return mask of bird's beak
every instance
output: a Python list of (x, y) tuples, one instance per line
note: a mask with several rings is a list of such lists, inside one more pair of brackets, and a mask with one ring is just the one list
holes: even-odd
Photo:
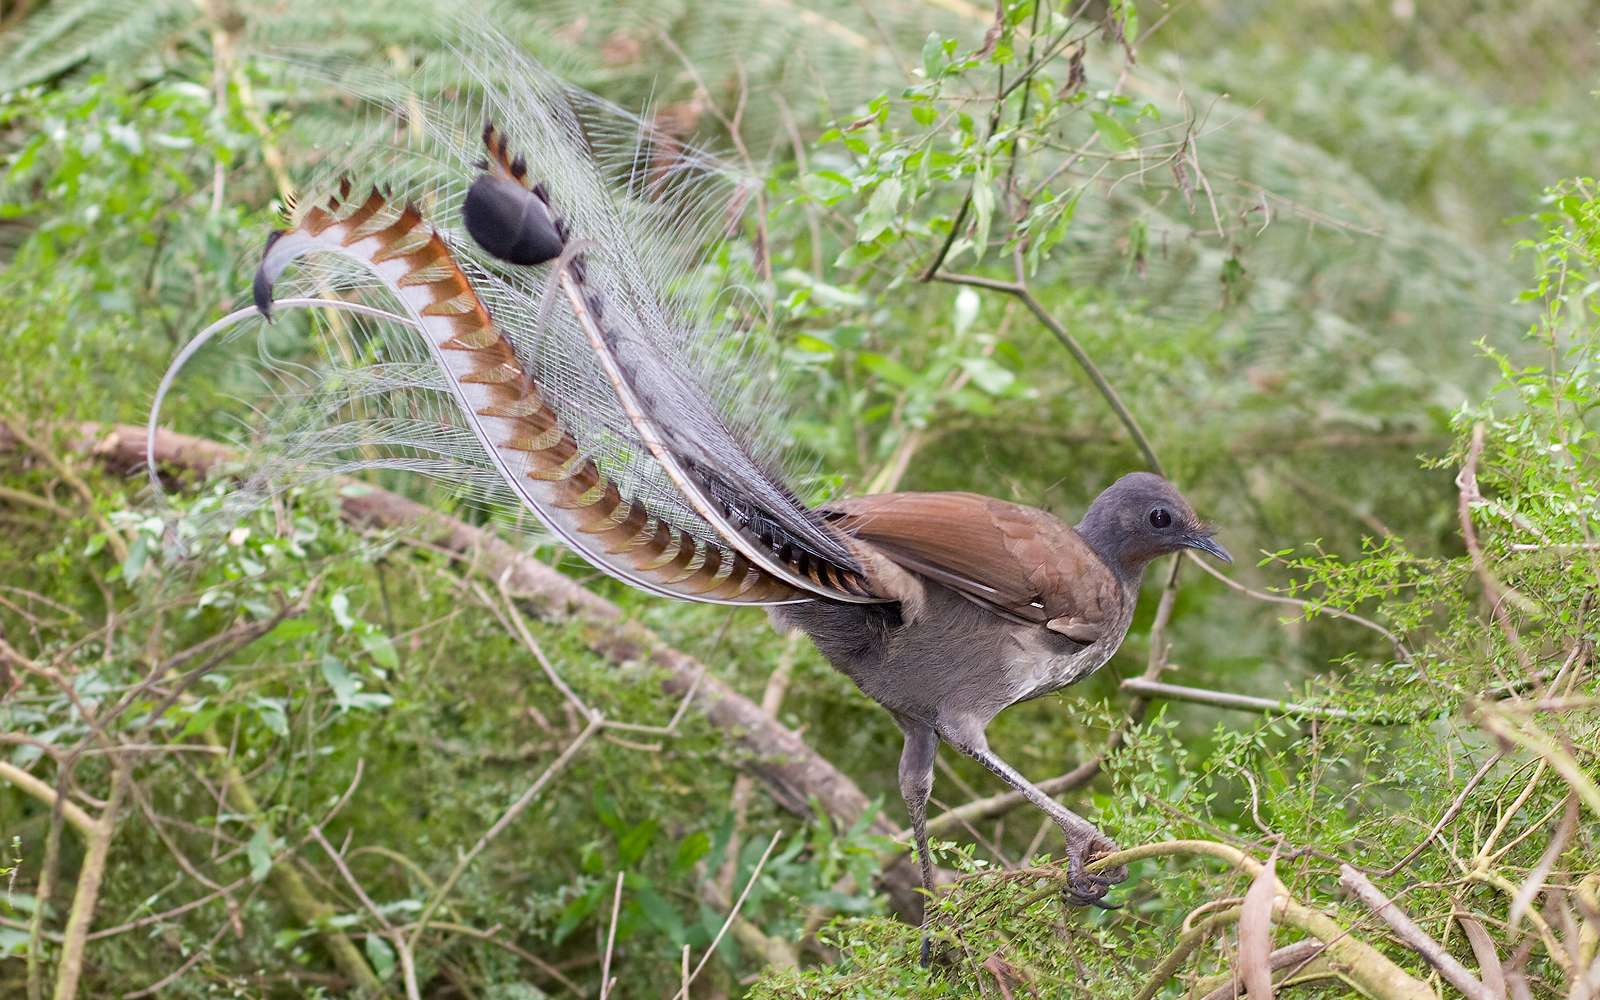
[(1224, 563), (1231, 564), (1233, 560), (1227, 550), (1210, 535), (1192, 535), (1187, 540), (1185, 544), (1189, 547), (1208, 553)]

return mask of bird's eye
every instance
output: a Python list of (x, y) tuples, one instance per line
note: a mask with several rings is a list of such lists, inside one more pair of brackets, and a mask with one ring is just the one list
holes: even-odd
[(1158, 508), (1152, 510), (1149, 515), (1149, 522), (1155, 528), (1160, 529), (1164, 529), (1170, 526), (1172, 522), (1172, 518), (1170, 512), (1164, 508)]

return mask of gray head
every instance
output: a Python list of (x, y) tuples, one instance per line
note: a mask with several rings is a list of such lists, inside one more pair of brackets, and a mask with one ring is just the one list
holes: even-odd
[(1177, 489), (1162, 477), (1146, 472), (1136, 472), (1121, 477), (1095, 499), (1076, 529), (1114, 571), (1125, 578), (1136, 578), (1150, 561), (1162, 555), (1188, 548), (1204, 551), (1227, 563), (1232, 557), (1214, 540), (1212, 528), (1201, 520)]

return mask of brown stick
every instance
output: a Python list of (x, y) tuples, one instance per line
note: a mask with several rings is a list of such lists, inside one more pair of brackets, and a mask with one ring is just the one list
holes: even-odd
[[(32, 797), (52, 807), (58, 798), (56, 790), (50, 784), (7, 762), (0, 761), (0, 778), (13, 785)], [(62, 811), (68, 825), (86, 839), (94, 835), (96, 822), (86, 811), (75, 803), (68, 800), (62, 802)]]
[(86, 848), (63, 936), (54, 992), (54, 1000), (75, 1000), (81, 975), (88, 931), (92, 923), (111, 845), (115, 832), (120, 804), (130, 782), (132, 765), (123, 758), (116, 758), (113, 766), (112, 789), (105, 807), (86, 838)]
[(1496, 1000), (1493, 994), (1474, 976), (1393, 902), (1372, 884), (1365, 875), (1348, 865), (1341, 865), (1340, 883), (1385, 923), (1399, 939), (1440, 972), (1444, 979), (1471, 1000)]

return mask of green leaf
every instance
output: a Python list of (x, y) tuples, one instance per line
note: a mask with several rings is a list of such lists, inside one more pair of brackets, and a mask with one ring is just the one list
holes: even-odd
[(696, 862), (706, 855), (711, 850), (711, 837), (704, 831), (696, 831), (680, 841), (669, 869), (670, 874), (675, 877), (681, 876), (691, 870)]
[(380, 980), (386, 980), (393, 974), (396, 963), (396, 955), (393, 948), (386, 939), (376, 934), (368, 934), (365, 943), (365, 951), (372, 964), (374, 972)]
[(897, 218), (902, 191), (902, 183), (897, 177), (889, 177), (882, 181), (875, 190), (866, 208), (857, 221), (857, 242), (866, 243), (876, 240)]
[(619, 859), (623, 867), (630, 867), (637, 863), (644, 855), (653, 841), (658, 830), (658, 823), (652, 819), (648, 819), (630, 828), (619, 840), (618, 845)]
[(138, 578), (147, 560), (148, 552), (146, 537), (141, 534), (136, 536), (128, 548), (128, 553), (121, 566), (121, 579), (125, 582), (132, 582)]
[(1097, 132), (1108, 149), (1113, 152), (1124, 152), (1135, 148), (1137, 144), (1135, 138), (1123, 124), (1110, 115), (1100, 111), (1090, 110), (1090, 114)]
[(646, 919), (656, 928), (666, 934), (675, 946), (682, 946), (687, 936), (687, 929), (681, 916), (659, 893), (647, 885), (635, 887), (630, 885), (634, 892), (635, 898)]
[(858, 364), (867, 371), (894, 384), (904, 387), (916, 386), (919, 380), (917, 374), (899, 362), (886, 356), (870, 352), (863, 352), (858, 357)]
[(974, 384), (989, 395), (999, 395), (1012, 386), (1016, 379), (1016, 374), (989, 358), (980, 357), (967, 359), (960, 362), (961, 366), (971, 377)]
[(986, 161), (979, 165), (974, 174), (972, 194), (972, 205), (975, 219), (974, 234), (972, 239), (975, 260), (981, 260), (986, 251), (995, 204), (989, 165)]
[(354, 697), (361, 687), (360, 681), (352, 675), (341, 660), (326, 654), (320, 664), (322, 676), (332, 689), (336, 701), (342, 711), (348, 711)]
[(943, 50), (943, 41), (939, 32), (930, 32), (926, 39), (921, 53), (924, 73), (927, 80), (934, 80), (940, 75), (945, 65), (945, 60)]
[(595, 910), (607, 887), (603, 884), (597, 882), (584, 895), (574, 899), (562, 910), (556, 927), (551, 936), (551, 944), (559, 944)]
[(397, 669), (399, 665), (398, 655), (389, 637), (381, 632), (374, 631), (363, 633), (360, 638), (361, 644), (367, 652), (379, 666), (387, 670)]
[(972, 287), (961, 287), (956, 294), (953, 322), (954, 329), (957, 335), (963, 334), (970, 328), (978, 313), (981, 302), (981, 298)]
[(251, 699), (251, 704), (261, 722), (278, 737), (287, 737), (289, 733), (286, 713), (281, 699), (270, 699), (258, 697)]
[(265, 826), (259, 826), (255, 831), (246, 847), (247, 859), (250, 865), (250, 879), (258, 884), (265, 879), (272, 867), (272, 840)]
[(355, 625), (355, 620), (349, 615), (349, 599), (347, 594), (342, 590), (334, 593), (330, 598), (329, 607), (337, 623), (341, 629), (347, 631)]

